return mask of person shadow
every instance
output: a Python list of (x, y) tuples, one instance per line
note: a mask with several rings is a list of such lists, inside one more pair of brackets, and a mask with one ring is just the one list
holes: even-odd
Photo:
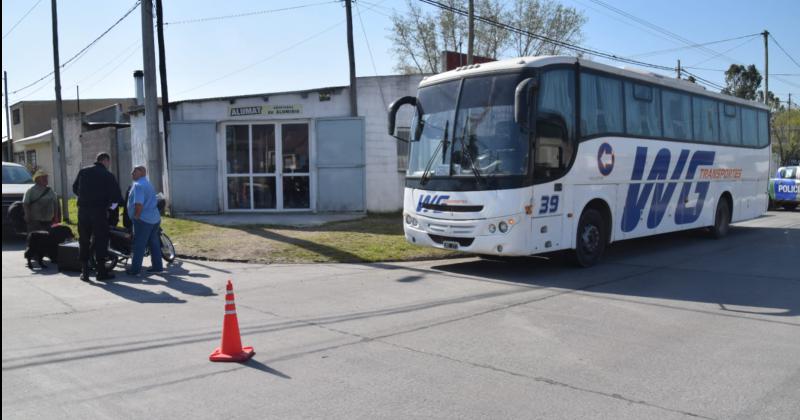
[(120, 276), (120, 282), (162, 285), (186, 295), (195, 296), (207, 297), (216, 295), (212, 288), (204, 284), (186, 280), (186, 278), (205, 279), (210, 278), (209, 274), (199, 273), (192, 273), (184, 267), (182, 262), (178, 261), (164, 266), (164, 271), (157, 273), (148, 273), (143, 277), (139, 277), (126, 275)]

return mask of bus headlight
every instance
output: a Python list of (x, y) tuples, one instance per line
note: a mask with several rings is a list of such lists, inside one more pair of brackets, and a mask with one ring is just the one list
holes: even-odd
[(494, 224), (489, 224), (488, 229), (489, 232), (492, 233), (492, 234), (496, 232), (496, 228)]
[(407, 225), (411, 225), (412, 221), (412, 217), (408, 214), (406, 214), (405, 219), (405, 221)]
[(418, 224), (417, 218), (413, 217), (411, 218), (412, 226), (416, 227)]
[(509, 226), (505, 221), (501, 221), (498, 225), (498, 230), (499, 228), (500, 232), (505, 233), (508, 231), (509, 227)]

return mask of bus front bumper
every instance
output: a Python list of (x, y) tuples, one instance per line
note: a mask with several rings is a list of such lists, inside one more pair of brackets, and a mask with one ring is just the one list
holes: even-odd
[[(452, 220), (433, 218), (416, 214), (404, 214), (404, 231), (406, 239), (411, 244), (478, 254), (515, 256), (530, 255), (527, 232), (530, 228), (524, 214), (517, 214), (510, 216), (477, 220)], [(507, 228), (506, 232), (501, 232), (501, 221)], [(413, 223), (408, 223), (410, 216)]]

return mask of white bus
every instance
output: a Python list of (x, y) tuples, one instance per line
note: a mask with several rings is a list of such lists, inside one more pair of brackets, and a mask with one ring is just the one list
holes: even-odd
[(578, 58), (550, 56), (521, 58), (468, 66), (425, 78), (420, 84), (417, 97), (400, 98), (389, 107), (389, 134), (394, 135), (397, 112), (402, 105), (414, 105), (404, 200), (404, 232), (409, 243), (485, 255), (520, 256), (573, 249), (576, 263), (585, 267), (598, 262), (610, 242), (681, 230), (708, 227), (715, 238), (726, 235), (730, 223), (758, 217), (767, 210), (770, 155), (768, 108), (758, 103), (711, 92), (695, 84), (650, 73), (621, 69)]

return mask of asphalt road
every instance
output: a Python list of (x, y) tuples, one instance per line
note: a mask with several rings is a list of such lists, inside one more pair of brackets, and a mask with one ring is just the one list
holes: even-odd
[[(251, 265), (184, 261), (164, 275), (88, 284), (52, 269), (31, 273), (24, 265), (20, 243), (4, 243), (2, 273), (2, 418), (32, 418), (278, 418), (374, 419), (378, 418), (713, 419), (798, 419), (800, 415), (800, 213), (772, 212), (760, 219), (737, 225), (726, 239), (714, 241), (695, 231), (614, 244), (602, 266), (578, 270), (544, 259), (510, 262), (485, 261), (472, 258), (399, 264)], [(206, 358), (218, 344), (223, 315), (224, 284), (233, 278), (244, 345), (255, 346), (256, 357), (245, 365), (212, 363)]]

